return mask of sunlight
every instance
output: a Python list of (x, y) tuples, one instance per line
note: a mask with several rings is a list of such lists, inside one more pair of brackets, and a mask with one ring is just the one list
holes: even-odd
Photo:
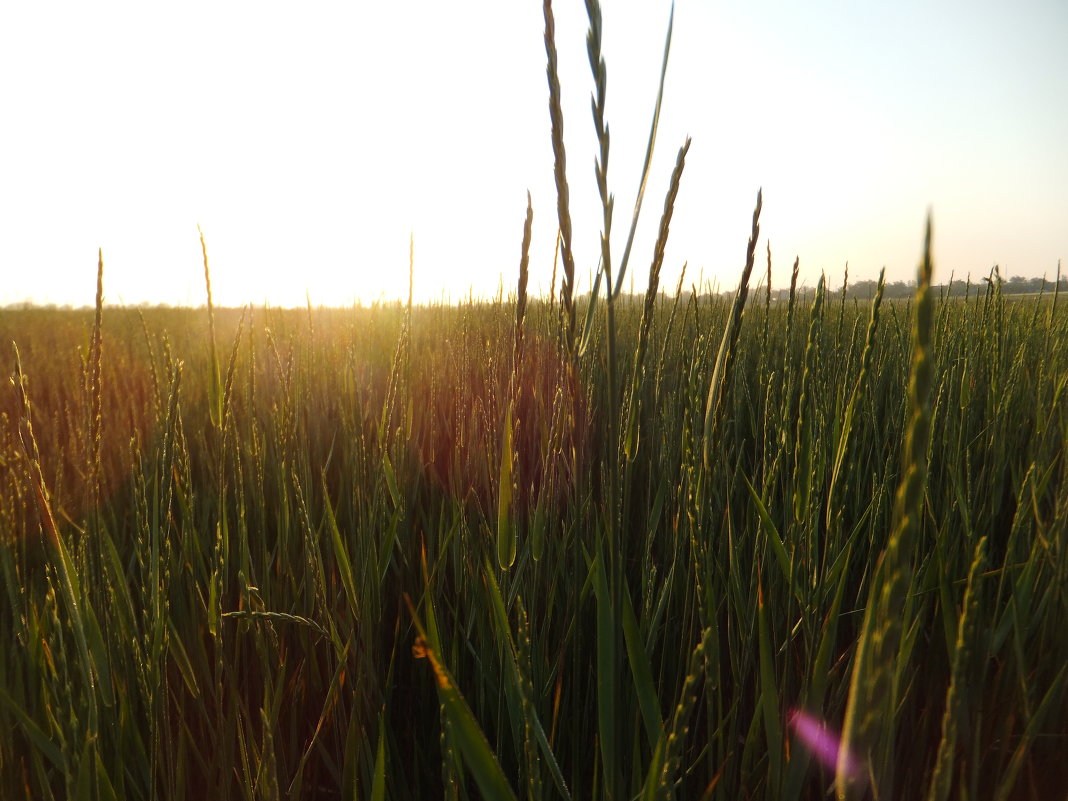
[[(557, 224), (541, 12), (537, 4), (511, 10), (480, 0), (461, 14), (428, 2), (306, 9), (299, 15), (195, 3), (178, 13), (120, 3), (95, 11), (74, 9), (55, 25), (31, 6), (5, 8), (0, 33), (0, 69), (20, 78), (0, 86), (0, 101), (22, 122), (10, 129), (0, 202), (11, 278), (0, 292), (0, 304), (26, 299), (79, 305), (92, 303), (95, 248), (105, 248), (110, 302), (201, 303), (196, 225), (208, 233), (221, 303), (346, 304), (407, 297), (408, 235), (417, 239), (415, 296), (422, 301), (494, 296), (514, 283), (526, 190), (534, 197), (531, 291), (548, 292)], [(981, 55), (999, 48), (1004, 20), (996, 13), (971, 21), (966, 45), (947, 35), (958, 23), (952, 12), (926, 10), (926, 26), (913, 25), (916, 9), (898, 8), (878, 15), (854, 9), (832, 20), (779, 3), (767, 8), (717, 9), (679, 3), (655, 154), (626, 284), (642, 292), (674, 155), (688, 134), (693, 138), (662, 274), (662, 285), (673, 286), (685, 261), (711, 284), (734, 285), (740, 268), (754, 195), (763, 186), (776, 285), (786, 282), (795, 254), (810, 287), (825, 270), (833, 282), (848, 260), (853, 278), (873, 277), (885, 264), (889, 280), (908, 280), (914, 270), (913, 231), (929, 205), (948, 223), (940, 229), (946, 271), (984, 273), (998, 259), (1009, 274), (1048, 274), (1068, 247), (1059, 221), (1068, 216), (1068, 111), (1047, 99), (1068, 94), (1063, 48), (1039, 46), (1061, 18), (1031, 21), (1006, 74)], [(643, 163), (670, 2), (626, 3), (606, 16), (607, 113), (612, 139), (608, 184), (615, 197), (614, 252), (622, 251)], [(558, 4), (556, 20), (578, 285), (587, 290), (598, 261), (601, 220), (594, 176), (595, 145), (589, 103), (592, 82), (585, 52), (586, 16), (582, 4)]]

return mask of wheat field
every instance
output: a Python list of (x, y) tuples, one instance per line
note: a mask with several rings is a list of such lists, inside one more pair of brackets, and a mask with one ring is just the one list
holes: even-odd
[(739, 284), (728, 294), (658, 283), (689, 140), (679, 148), (642, 296), (619, 292), (631, 252), (614, 253), (598, 6), (588, 2), (602, 216), (601, 262), (592, 294), (577, 295), (550, 5), (544, 5), (553, 144), (557, 157), (558, 273), (549, 297), (527, 297), (532, 208), (516, 218), (517, 282), (507, 297), (449, 305), (382, 304), (342, 309), (214, 308), (205, 246), (206, 308), (137, 310), (104, 306), (105, 261), (100, 257), (96, 311), (10, 309), (0, 312), (0, 341), (13, 377), (0, 399), (0, 784), (9, 799), (583, 799), (1054, 798), (1068, 793), (1068, 407), (1068, 315), (1055, 287), (1024, 299), (1006, 295), (998, 272), (975, 284), (931, 285), (938, 240), (917, 226), (917, 282), (912, 299), (854, 298), (845, 286), (798, 287), (772, 299), (770, 248), (761, 248), (759, 194), (748, 244), (739, 241)]

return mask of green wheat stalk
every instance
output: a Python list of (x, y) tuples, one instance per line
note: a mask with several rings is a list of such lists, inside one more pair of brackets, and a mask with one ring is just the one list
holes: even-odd
[(572, 225), (569, 204), (569, 192), (566, 174), (566, 155), (564, 143), (564, 127), (555, 40), (555, 22), (552, 10), (551, 0), (544, 0), (543, 9), (545, 23), (544, 38), (547, 57), (547, 76), (550, 93), (549, 104), (552, 144), (554, 155), (554, 174), (557, 191), (557, 203), (563, 271), (561, 282), (561, 297), (562, 311), (565, 316), (565, 342), (569, 354), (573, 354), (575, 345), (575, 319), (574, 296), (575, 266), (572, 248)]
[(808, 509), (812, 479), (812, 453), (814, 446), (812, 438), (812, 414), (808, 414), (808, 409), (815, 365), (821, 311), (825, 296), (826, 287), (825, 276), (821, 275), (810, 312), (808, 337), (803, 360), (795, 438), (795, 489), (793, 495), (793, 508), (795, 520), (800, 523), (804, 520)]
[(204, 235), (202, 231), (198, 225), (198, 230), (202, 251), (209, 323), (210, 373), (209, 395), (210, 401), (211, 418), (214, 425), (222, 426), (222, 397), (221, 374), (217, 351), (216, 338), (215, 315), (212, 296), (208, 255)]
[(624, 453), (627, 460), (632, 461), (636, 453), (638, 442), (638, 400), (644, 374), (644, 365), (659, 288), (659, 284), (669, 230), (686, 158), (692, 140), (688, 136), (684, 144), (679, 150), (666, 197), (657, 238), (649, 271), (648, 284), (639, 327), (637, 351), (629, 391), (627, 410), (628, 417), (624, 440)]
[(979, 625), (978, 617), (979, 583), (986, 556), (986, 537), (982, 537), (976, 545), (967, 580), (958, 627), (942, 723), (942, 734), (927, 797), (929, 801), (945, 801), (949, 794), (953, 779), (953, 764), (958, 736), (967, 715), (965, 691), (967, 687), (967, 671), (976, 648)]
[(893, 738), (893, 718), (897, 700), (894, 680), (899, 646), (907, 622), (902, 619), (911, 578), (914, 541), (920, 529), (927, 475), (927, 451), (930, 438), (932, 370), (931, 337), (933, 326), (933, 298), (930, 289), (932, 271), (931, 250), (931, 220), (928, 214), (922, 262), (919, 269), (912, 334), (913, 338), (912, 364), (908, 391), (909, 418), (904, 445), (903, 473), (895, 498), (892, 533), (876, 569), (854, 662), (836, 774), (836, 790), (839, 800), (864, 793), (864, 783), (855, 765), (866, 766), (882, 797), (893, 798), (891, 761), (887, 753)]
[(731, 362), (730, 355), (736, 344), (740, 330), (752, 272), (755, 262), (755, 252), (760, 229), (759, 220), (762, 204), (762, 188), (758, 193), (755, 209), (753, 213), (751, 235), (748, 242), (745, 265), (735, 294), (729, 319), (721, 341), (708, 391), (704, 417), (703, 438), (703, 464), (706, 471), (710, 469), (712, 443), (727, 382), (729, 378)]
[(841, 432), (836, 450), (827, 498), (827, 522), (828, 528), (836, 512), (835, 505), (835, 495), (853, 429), (857, 409), (861, 400), (875, 345), (875, 341), (878, 325), (880, 307), (885, 287), (885, 268), (880, 271), (876, 293), (872, 304), (861, 361), (861, 367), (844, 414)]

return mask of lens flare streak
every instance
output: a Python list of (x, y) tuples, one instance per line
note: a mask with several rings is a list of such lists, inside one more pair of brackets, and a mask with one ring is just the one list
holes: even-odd
[[(816, 758), (827, 768), (833, 771), (837, 769), (839, 762), (839, 753), (842, 746), (840, 736), (823, 721), (801, 710), (794, 710), (789, 719), (789, 724), (799, 738)], [(842, 763), (849, 778), (856, 778), (860, 773), (858, 762), (853, 755), (848, 753)]]

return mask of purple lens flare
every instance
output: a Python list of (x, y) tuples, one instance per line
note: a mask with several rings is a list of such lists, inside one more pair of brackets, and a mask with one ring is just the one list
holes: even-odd
[[(842, 747), (840, 735), (828, 726), (824, 721), (800, 709), (795, 709), (790, 715), (789, 724), (799, 738), (816, 758), (829, 770), (836, 771), (838, 767), (839, 755)], [(843, 764), (847, 776), (851, 779), (861, 776), (860, 765), (855, 757), (847, 751)]]

